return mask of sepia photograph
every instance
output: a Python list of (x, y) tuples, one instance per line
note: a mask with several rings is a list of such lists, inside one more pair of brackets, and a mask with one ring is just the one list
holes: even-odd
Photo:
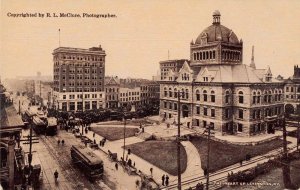
[(241, 190), (300, 190), (300, 49), (300, 0), (294, 0), (135, 0), (22, 0), (0, 0), (1, 15), (0, 20), (0, 138), (1, 145), (0, 162), (1, 190)]

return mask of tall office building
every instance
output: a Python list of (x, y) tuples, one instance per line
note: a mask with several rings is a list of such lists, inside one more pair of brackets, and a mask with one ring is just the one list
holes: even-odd
[(87, 49), (64, 47), (55, 48), (53, 52), (54, 72), (53, 101), (56, 108), (65, 111), (81, 111), (102, 108), (105, 106), (104, 100), (105, 100), (104, 86), (105, 66), (105, 58), (106, 54), (104, 50), (100, 47), (94, 47)]

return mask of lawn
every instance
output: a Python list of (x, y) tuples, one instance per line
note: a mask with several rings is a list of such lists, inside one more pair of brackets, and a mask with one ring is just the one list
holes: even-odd
[[(126, 120), (126, 124), (129, 125), (136, 126), (140, 126), (140, 124), (144, 125), (149, 124), (151, 124), (151, 122), (147, 122), (145, 119), (141, 118), (142, 119)], [(97, 125), (124, 125), (124, 121), (111, 121), (107, 122), (101, 123), (97, 123)]]
[[(173, 141), (146, 141), (138, 143), (127, 146), (127, 148), (130, 148), (132, 152), (133, 153), (138, 156), (154, 165), (172, 175), (177, 175), (177, 143)], [(185, 150), (183, 146), (181, 144), (181, 170), (182, 174), (186, 169), (187, 165), (187, 155)]]
[[(253, 157), (267, 152), (282, 146), (282, 140), (278, 139), (274, 139), (274, 140), (253, 146), (249, 145), (237, 145), (229, 144), (211, 140), (210, 143), (210, 172), (213, 172), (231, 165), (240, 162), (241, 160), (245, 160), (246, 155), (249, 154)], [(207, 139), (203, 137), (195, 137), (190, 139), (191, 141), (197, 149), (200, 155), (201, 159), (201, 164), (203, 169), (206, 168), (207, 156)]]
[[(122, 127), (93, 127), (90, 129), (99, 135), (106, 138), (107, 139), (111, 141), (122, 139), (124, 136), (124, 128)], [(126, 138), (134, 136), (137, 131), (138, 133), (138, 129), (136, 128), (126, 128), (125, 132), (125, 136)]]

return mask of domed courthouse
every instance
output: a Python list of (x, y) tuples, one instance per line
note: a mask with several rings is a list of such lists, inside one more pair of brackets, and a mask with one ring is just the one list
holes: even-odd
[(284, 101), (283, 92), (284, 84), (272, 77), (271, 68), (261, 69), (257, 69), (254, 60), (254, 48), (252, 48), (252, 57), (250, 66), (243, 64), (243, 43), (233, 31), (222, 25), (220, 21), (221, 15), (218, 10), (213, 13), (213, 24), (202, 31), (195, 41), (190, 43), (190, 60), (169, 60), (160, 62), (161, 75), (160, 88), (160, 115), (166, 122), (173, 123), (177, 123), (178, 96), (180, 93), (180, 110), (181, 120), (184, 126), (191, 127), (191, 126), (203, 128), (210, 124), (216, 133), (223, 135), (233, 135), (250, 136), (265, 133), (273, 133), (277, 122), (277, 116), (283, 113), (284, 109)]

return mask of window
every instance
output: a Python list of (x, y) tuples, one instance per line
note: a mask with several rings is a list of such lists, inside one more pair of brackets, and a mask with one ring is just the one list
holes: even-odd
[(200, 113), (200, 107), (198, 105), (196, 108), (196, 114), (199, 115)]
[(177, 103), (174, 103), (174, 110), (177, 110)]
[(229, 119), (228, 118), (230, 117), (230, 112), (229, 108), (226, 108), (225, 111), (225, 118)]
[(286, 87), (286, 92), (289, 92), (289, 87)]
[(164, 97), (167, 97), (167, 88), (164, 88)]
[(243, 110), (241, 109), (239, 109), (238, 112), (239, 119), (243, 119)]
[(177, 89), (175, 87), (174, 92), (174, 98), (177, 98)]
[(244, 98), (242, 90), (241, 92), (240, 90), (238, 94), (239, 98), (239, 103), (242, 104), (244, 103)]
[(63, 99), (66, 99), (66, 95), (63, 95)]
[(260, 92), (258, 92), (257, 95), (256, 101), (257, 99), (257, 104), (261, 103), (260, 102), (261, 96), (260, 97)]
[(215, 117), (215, 109), (211, 109), (211, 117)]
[(167, 108), (167, 102), (164, 102), (164, 108)]
[(172, 103), (169, 103), (169, 109), (172, 109)]
[(208, 108), (204, 107), (203, 113), (206, 117), (207, 115), (207, 109)]
[(254, 92), (253, 95), (252, 99), (253, 97), (253, 99), (252, 103), (255, 104), (256, 102), (256, 92)]
[(239, 123), (238, 124), (238, 132), (242, 132), (243, 130), (243, 125)]
[(185, 94), (186, 94), (185, 97), (187, 100), (189, 98), (189, 94), (188, 89), (186, 89)]
[(206, 103), (207, 100), (207, 91), (205, 89), (203, 92), (203, 98)]
[(172, 91), (171, 87), (170, 89), (169, 87), (169, 97), (172, 97), (173, 96)]
[(211, 102), (215, 102), (215, 92), (213, 91), (211, 91)]
[(206, 128), (207, 124), (207, 122), (205, 121), (203, 121), (203, 127)]
[(200, 101), (200, 91), (198, 89), (196, 92), (196, 100), (199, 101)]
[(225, 103), (228, 104), (230, 99), (230, 96), (229, 91), (226, 91), (225, 96)]

